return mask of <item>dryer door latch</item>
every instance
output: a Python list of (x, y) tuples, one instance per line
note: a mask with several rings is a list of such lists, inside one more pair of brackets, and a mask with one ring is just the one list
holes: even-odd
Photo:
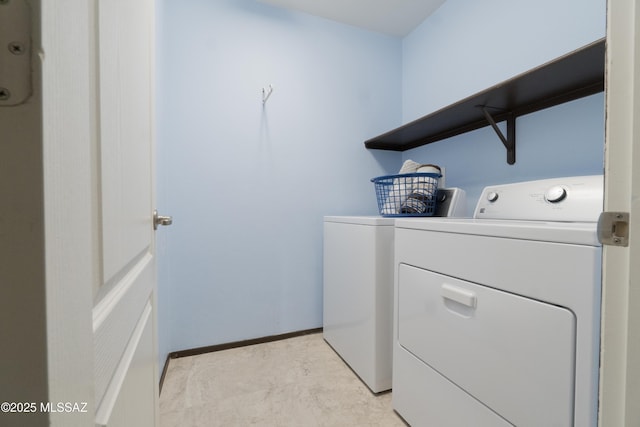
[(629, 243), (629, 213), (625, 212), (602, 212), (599, 218), (597, 228), (598, 239), (601, 244), (605, 245), (609, 245), (627, 247)]

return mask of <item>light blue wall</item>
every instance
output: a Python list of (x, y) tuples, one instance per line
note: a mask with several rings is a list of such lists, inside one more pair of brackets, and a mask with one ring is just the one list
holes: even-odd
[[(376, 214), (375, 199), (370, 178), (400, 168), (401, 155), (392, 152), (366, 151), (363, 140), (401, 124), (401, 40), (306, 15), (267, 6), (252, 0), (162, 0), (158, 10), (157, 144), (158, 208), (163, 214), (174, 215), (174, 224), (158, 232), (159, 288), (159, 340), (161, 364), (168, 352), (289, 332), (322, 326), (322, 216), (334, 214)], [(271, 84), (276, 88), (263, 109), (261, 88)]]
[[(403, 122), (409, 122), (604, 37), (606, 20), (606, 0), (542, 0), (536, 1), (484, 0), (479, 2), (464, 0), (447, 0), (435, 13), (403, 40)], [(599, 94), (518, 118), (516, 124), (517, 160), (514, 166), (507, 165), (505, 149), (493, 130), (489, 127), (404, 152), (402, 160), (411, 159), (424, 163), (436, 163), (446, 168), (447, 186), (456, 186), (467, 190), (469, 215), (483, 187), (494, 184), (552, 177), (602, 173), (604, 141), (604, 96)]]

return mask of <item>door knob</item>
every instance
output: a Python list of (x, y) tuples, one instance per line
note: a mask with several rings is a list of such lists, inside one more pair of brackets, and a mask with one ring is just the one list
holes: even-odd
[(172, 224), (172, 217), (170, 216), (159, 216), (157, 210), (154, 210), (153, 217), (153, 224), (154, 230), (157, 230), (158, 226), (158, 225), (167, 226)]

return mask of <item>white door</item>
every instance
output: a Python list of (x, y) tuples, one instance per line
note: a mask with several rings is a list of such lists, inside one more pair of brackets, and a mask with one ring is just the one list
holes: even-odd
[[(137, 427), (158, 425), (157, 404), (158, 388), (155, 309), (156, 269), (152, 213), (154, 206), (153, 152), (154, 28), (154, 0), (42, 0), (42, 25), (43, 121), (47, 262), (47, 313), (49, 375), (49, 400), (87, 403), (88, 413), (51, 413), (49, 417), (53, 426), (95, 425)], [(36, 0), (31, 5), (38, 11)]]
[(152, 218), (153, 204), (153, 79), (154, 13), (153, 0), (98, 0), (97, 5), (97, 112), (96, 121), (99, 176), (97, 184), (100, 242), (101, 240), (100, 275), (95, 292), (95, 305), (93, 309), (93, 326), (95, 346), (95, 372), (96, 424), (108, 426), (154, 426), (156, 422), (157, 388), (155, 325), (155, 256)]
[(636, 427), (640, 425), (640, 305), (640, 221), (640, 127), (640, 29), (640, 8), (636, 0), (609, 0), (608, 4), (607, 41), (607, 105), (605, 157), (605, 211), (630, 212), (629, 247), (605, 246), (603, 252), (603, 301), (600, 397), (600, 414), (599, 425), (603, 427)]

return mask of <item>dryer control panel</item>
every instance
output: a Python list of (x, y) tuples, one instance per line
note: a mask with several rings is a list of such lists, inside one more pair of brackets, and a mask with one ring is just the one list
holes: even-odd
[(603, 175), (598, 175), (556, 178), (499, 185), (485, 187), (480, 197), (474, 213), (474, 218), (485, 219), (526, 220), (564, 222), (597, 222), (599, 216), (603, 209)]

